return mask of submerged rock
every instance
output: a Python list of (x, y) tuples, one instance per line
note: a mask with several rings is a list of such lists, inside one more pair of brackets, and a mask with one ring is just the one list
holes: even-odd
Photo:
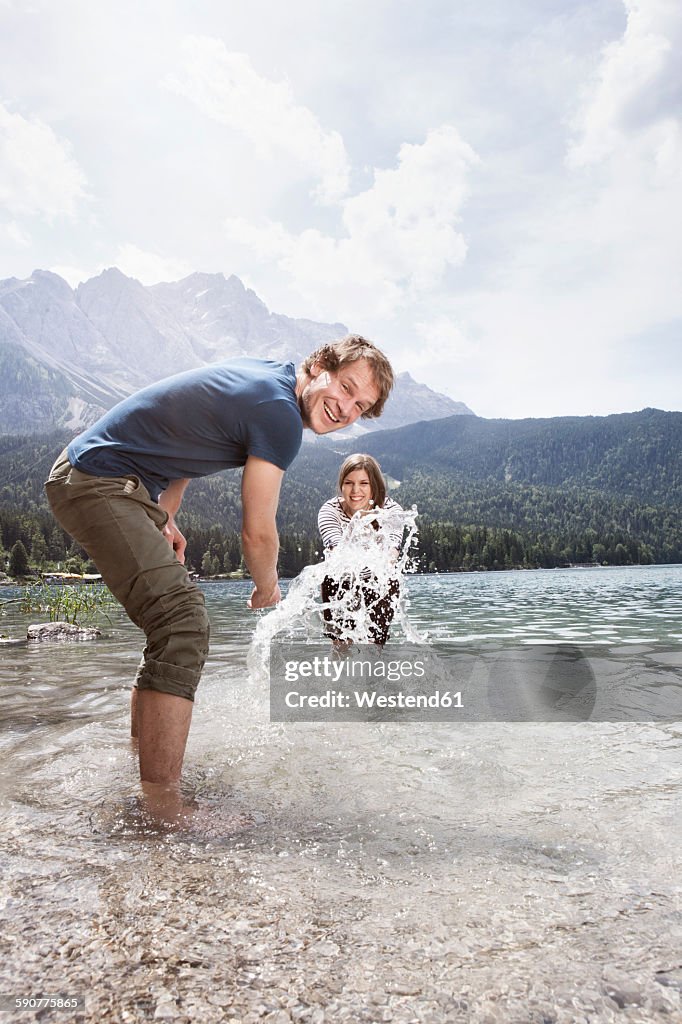
[(603, 973), (602, 987), (607, 996), (615, 1002), (620, 1009), (630, 1005), (638, 1006), (643, 1004), (645, 995), (642, 983), (623, 972), (614, 968), (607, 967)]
[(84, 627), (65, 622), (49, 622), (51, 623), (33, 624), (28, 626), (27, 641), (80, 640), (88, 640), (97, 638), (101, 636), (101, 631), (95, 627)]

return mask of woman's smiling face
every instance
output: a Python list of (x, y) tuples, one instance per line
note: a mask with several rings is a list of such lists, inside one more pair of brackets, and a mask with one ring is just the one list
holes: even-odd
[(358, 469), (347, 474), (341, 485), (341, 489), (345, 510), (350, 516), (361, 510), (369, 509), (373, 501), (371, 484), (366, 470)]

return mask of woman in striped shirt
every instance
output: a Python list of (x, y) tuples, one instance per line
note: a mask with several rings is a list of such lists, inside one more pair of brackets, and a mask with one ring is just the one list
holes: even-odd
[[(373, 528), (385, 539), (386, 534), (381, 527), (382, 513), (402, 512), (400, 505), (386, 495), (386, 485), (379, 464), (370, 455), (355, 454), (348, 457), (341, 466), (338, 481), (339, 494), (322, 505), (318, 517), (318, 525), (326, 556), (350, 533), (349, 527), (357, 514), (371, 517)], [(352, 643), (356, 622), (348, 613), (359, 609), (362, 604), (366, 608), (370, 622), (367, 631), (372, 642), (382, 648), (387, 641), (400, 592), (398, 573), (389, 574), (388, 582), (380, 588), (378, 579), (368, 568), (351, 575), (345, 574), (340, 580), (327, 575), (322, 582), (322, 599), (325, 604), (339, 603), (338, 610), (329, 606), (323, 610), (324, 620), (331, 625), (326, 635), (333, 639), (337, 647), (346, 647)], [(389, 523), (390, 565), (397, 559), (403, 533), (403, 524)]]

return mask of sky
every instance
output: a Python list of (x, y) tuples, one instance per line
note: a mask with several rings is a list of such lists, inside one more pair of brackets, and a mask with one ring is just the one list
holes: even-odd
[(0, 278), (29, 276), (35, 268), (53, 270), (74, 286), (113, 265), (146, 284), (179, 279), (195, 271), (238, 275), (274, 312), (342, 324), (377, 341), (399, 369), (487, 417), (599, 415), (647, 408), (682, 409), (682, 7), (677, 0), (336, 0), (158, 0), (0, 0)]

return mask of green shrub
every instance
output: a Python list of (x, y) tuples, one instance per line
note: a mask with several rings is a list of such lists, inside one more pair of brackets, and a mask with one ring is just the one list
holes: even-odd
[(108, 613), (114, 606), (113, 598), (105, 586), (93, 584), (55, 585), (42, 583), (26, 587), (22, 597), (21, 610), (25, 613), (47, 613), (51, 622), (62, 621), (77, 625), (93, 622), (99, 615), (111, 621)]

